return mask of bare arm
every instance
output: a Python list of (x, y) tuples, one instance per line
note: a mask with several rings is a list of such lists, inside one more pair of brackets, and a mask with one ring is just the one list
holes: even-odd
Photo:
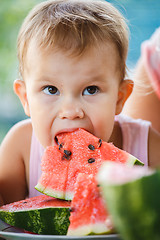
[(28, 121), (22, 121), (14, 126), (8, 133), (4, 139), (0, 147), (0, 201), (4, 203), (4, 204), (23, 199), (26, 197), (28, 189), (27, 183), (28, 175), (28, 171), (29, 161), (31, 134), (32, 130), (31, 125)]
[(135, 69), (134, 78), (135, 83), (134, 86), (132, 94), (126, 102), (123, 111), (123, 113), (132, 117), (133, 118), (140, 118), (146, 120), (151, 121), (153, 127), (159, 132), (160, 132), (160, 119), (159, 121), (160, 115), (160, 100), (157, 95), (152, 86), (145, 68), (144, 65), (143, 60), (141, 57)]
[(139, 91), (138, 87), (135, 86), (135, 88), (131, 96), (127, 101), (124, 108), (123, 113), (137, 119), (138, 118), (140, 118), (146, 120), (151, 121), (153, 127), (159, 132), (160, 132), (160, 101), (157, 96), (155, 92), (153, 90), (148, 93), (147, 90), (144, 93), (145, 89), (144, 88), (143, 93)]
[(148, 152), (149, 150), (149, 165), (150, 167), (155, 168), (160, 167), (160, 135), (157, 131), (152, 128), (150, 128), (149, 133)]

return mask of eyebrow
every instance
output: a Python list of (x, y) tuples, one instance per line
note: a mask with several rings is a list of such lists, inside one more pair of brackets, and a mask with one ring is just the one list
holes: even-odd
[[(86, 81), (87, 84), (95, 84), (93, 83), (98, 84), (99, 82), (103, 83), (106, 83), (106, 75), (104, 78), (103, 74), (95, 74), (91, 75), (87, 74), (83, 76), (80, 77), (82, 78), (79, 78), (79, 82), (84, 81), (82, 80)], [(37, 83), (38, 82), (42, 82), (47, 85), (47, 84), (49, 85), (52, 81), (52, 85), (54, 81), (56, 85), (57, 82), (59, 82), (58, 77), (59, 76), (50, 75), (52, 76), (48, 76), (42, 75), (44, 76), (40, 76), (35, 79)]]
[(100, 82), (98, 81), (105, 82), (106, 81), (106, 77), (105, 79), (104, 77), (101, 73), (100, 75), (98, 75), (86, 77), (86, 80), (94, 82)]
[(50, 77), (46, 76), (41, 76), (37, 78), (34, 79), (38, 82), (43, 82), (41, 81), (48, 83), (46, 82), (54, 81), (52, 80), (56, 81), (56, 78), (54, 76)]

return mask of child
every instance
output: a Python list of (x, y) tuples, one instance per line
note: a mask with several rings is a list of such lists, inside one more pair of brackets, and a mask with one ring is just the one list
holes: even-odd
[(123, 116), (118, 116), (121, 112), (124, 104), (132, 90), (132, 80), (125, 80), (126, 66), (125, 64), (127, 55), (128, 45), (128, 33), (126, 24), (124, 19), (121, 15), (112, 5), (105, 1), (81, 0), (55, 0), (51, 1), (45, 1), (34, 8), (25, 20), (20, 31), (18, 39), (18, 52), (20, 71), (22, 78), (14, 82), (14, 90), (20, 99), (26, 114), (30, 118), (15, 125), (9, 132), (2, 143), (0, 151), (0, 193), (4, 204), (40, 194), (34, 188), (41, 174), (40, 167), (41, 157), (46, 146), (55, 144), (55, 136), (61, 132), (70, 132), (77, 128), (83, 128), (107, 142), (113, 142), (116, 146), (129, 152), (142, 160), (146, 165), (157, 166), (160, 156), (160, 152), (158, 146), (160, 146), (160, 138), (152, 129), (149, 122), (132, 120)]
[(123, 112), (128, 115), (135, 118), (140, 118), (145, 119), (152, 122), (152, 126), (160, 133), (160, 26), (154, 33), (149, 40), (144, 41), (141, 46), (141, 56), (139, 60), (135, 69), (134, 80), (135, 78), (135, 83), (133, 92), (131, 96), (125, 105)]

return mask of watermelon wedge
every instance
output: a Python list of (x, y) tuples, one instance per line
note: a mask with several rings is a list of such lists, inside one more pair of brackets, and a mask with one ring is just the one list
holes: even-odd
[(104, 199), (102, 198), (100, 194), (99, 187), (97, 186), (97, 182), (93, 174), (90, 175), (82, 173), (79, 173), (75, 185), (75, 193), (72, 201), (71, 206), (70, 225), (69, 226), (67, 235), (76, 236), (81, 236), (95, 234), (105, 234), (113, 233), (113, 226), (110, 220), (110, 217), (106, 208), (105, 205)]
[(9, 204), (1, 206), (0, 209), (0, 219), (7, 223), (7, 224), (39, 234), (66, 235), (68, 228), (69, 224), (70, 208), (70, 203), (71, 202), (53, 198), (45, 195), (41, 195), (41, 196), (30, 198)]
[(62, 133), (57, 136), (57, 146), (51, 146), (47, 147), (42, 158), (41, 166), (42, 174), (35, 188), (39, 191), (47, 195), (58, 198), (69, 200), (73, 199), (74, 191), (74, 185), (76, 181), (78, 173), (83, 173), (96, 175), (100, 166), (101, 166), (102, 162), (110, 160), (127, 164), (131, 165), (138, 164), (143, 164), (133, 156), (126, 152), (117, 148), (113, 144), (105, 142), (86, 131), (82, 129), (78, 129), (74, 131), (66, 133)]
[(117, 230), (121, 234), (122, 239), (137, 240), (156, 240), (160, 239), (160, 175), (160, 169), (156, 170), (148, 169), (143, 167), (137, 166), (133, 166), (132, 168), (128, 166), (116, 163), (103, 163), (102, 167), (101, 167), (97, 176), (97, 180), (101, 186), (103, 196), (106, 202), (106, 205), (112, 217), (113, 222)]

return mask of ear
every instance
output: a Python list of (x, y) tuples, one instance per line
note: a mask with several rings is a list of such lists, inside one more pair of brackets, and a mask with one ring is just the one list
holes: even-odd
[(120, 114), (126, 101), (132, 92), (134, 84), (132, 80), (126, 79), (124, 80), (120, 83), (118, 94), (118, 97), (116, 109), (116, 115)]
[(15, 80), (14, 82), (13, 89), (14, 87), (14, 92), (16, 93), (20, 100), (24, 109), (25, 114), (28, 116), (30, 116), (29, 106), (27, 98), (26, 87), (25, 82), (22, 80)]

